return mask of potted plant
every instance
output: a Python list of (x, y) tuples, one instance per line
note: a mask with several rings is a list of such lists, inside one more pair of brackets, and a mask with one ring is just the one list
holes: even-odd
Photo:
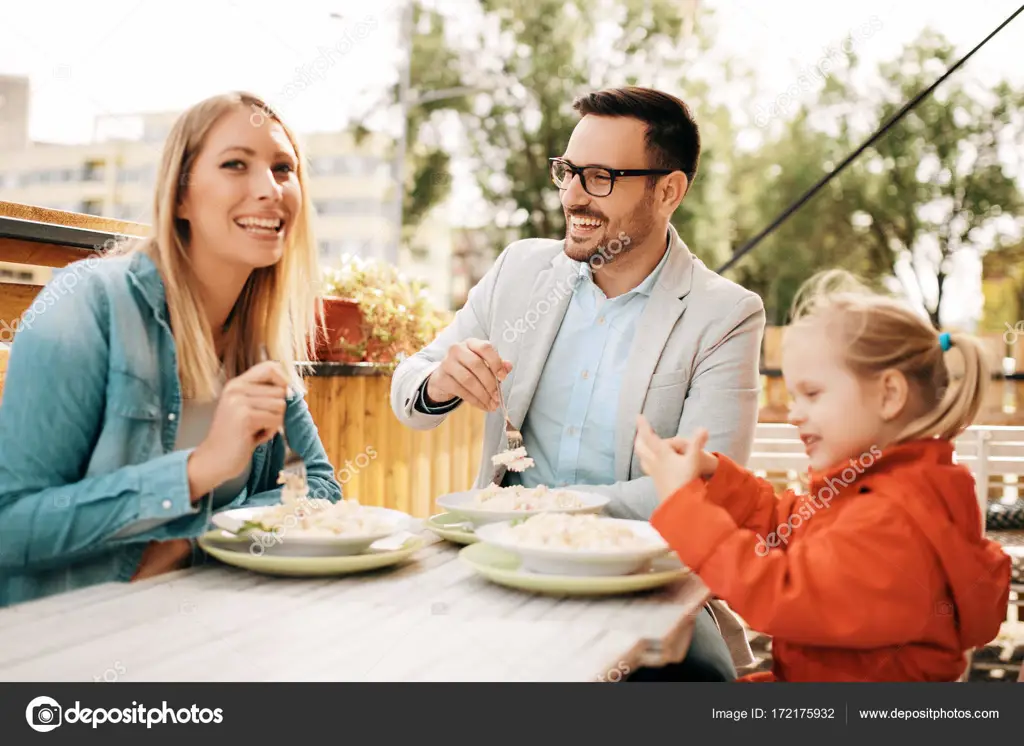
[(433, 340), (450, 321), (451, 314), (436, 307), (427, 293), (424, 283), (407, 278), (393, 266), (385, 262), (344, 255), (337, 264), (323, 268), (324, 283), (322, 296), (326, 337), (318, 347), (317, 355), (320, 360), (334, 362), (395, 364), (405, 356), (411, 355)]

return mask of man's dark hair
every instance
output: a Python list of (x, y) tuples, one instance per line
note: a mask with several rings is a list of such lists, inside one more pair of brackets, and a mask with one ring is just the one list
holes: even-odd
[[(697, 171), (700, 155), (700, 135), (698, 126), (688, 106), (679, 98), (657, 90), (639, 87), (624, 87), (597, 91), (575, 98), (572, 108), (582, 116), (590, 114), (601, 116), (632, 117), (647, 124), (646, 145), (649, 161), (648, 168), (679, 170), (684, 172), (691, 185)], [(651, 177), (650, 184), (657, 178)]]

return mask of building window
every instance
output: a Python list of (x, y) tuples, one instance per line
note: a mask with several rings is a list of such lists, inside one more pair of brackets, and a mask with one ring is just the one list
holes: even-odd
[(379, 216), (384, 214), (385, 206), (382, 201), (375, 199), (327, 199), (314, 201), (314, 205), (318, 214), (325, 216)]
[(85, 163), (82, 172), (82, 181), (101, 181), (104, 179), (105, 165), (103, 161), (97, 160), (90, 160)]

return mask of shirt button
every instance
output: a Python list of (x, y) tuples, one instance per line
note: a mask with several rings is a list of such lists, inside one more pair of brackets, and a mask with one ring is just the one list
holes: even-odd
[(582, 378), (585, 380), (589, 378), (589, 372), (587, 371), (583, 371), (582, 374)]
[(569, 426), (568, 431), (569, 435), (575, 435), (577, 430), (574, 426)]
[(605, 322), (605, 317), (601, 316), (603, 317), (599, 317), (597, 321), (599, 325), (603, 325)]
[(165, 499), (161, 504), (163, 509), (167, 510), (171, 509), (172, 505), (171, 501), (169, 499)]
[(168, 414), (168, 420), (173, 422), (176, 418), (176, 414), (172, 412)]

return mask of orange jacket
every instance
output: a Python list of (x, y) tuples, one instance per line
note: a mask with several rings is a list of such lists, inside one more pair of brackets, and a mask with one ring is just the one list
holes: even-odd
[(809, 493), (775, 495), (771, 486), (720, 454), (717, 471), (708, 481), (697, 479), (679, 489), (659, 506), (650, 520), (682, 560), (752, 628), (773, 637), (773, 678), (782, 681), (954, 681), (965, 671), (965, 651), (993, 640), (1007, 614), (1011, 561), (999, 545), (984, 538), (973, 477), (966, 467), (953, 463), (953, 445), (947, 441), (919, 440), (872, 452), (823, 474), (812, 473)]

